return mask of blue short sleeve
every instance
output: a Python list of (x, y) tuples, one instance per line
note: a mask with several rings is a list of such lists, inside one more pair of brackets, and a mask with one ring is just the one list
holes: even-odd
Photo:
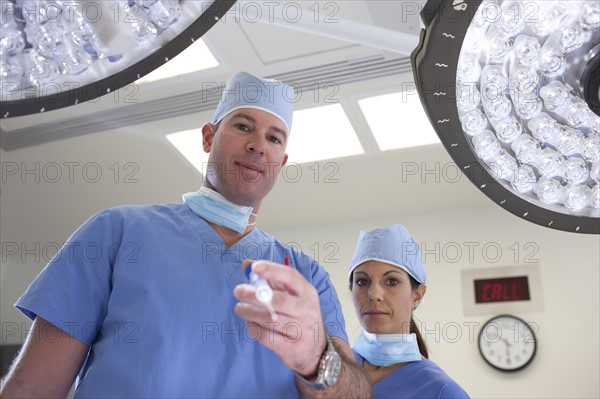
[(348, 342), (348, 338), (345, 326), (345, 321), (339, 300), (335, 288), (331, 282), (329, 274), (320, 266), (313, 277), (313, 283), (319, 294), (321, 311), (324, 319), (325, 329), (329, 336), (336, 337)]
[(36, 316), (40, 316), (83, 343), (89, 346), (95, 339), (107, 311), (107, 305), (111, 290), (111, 281), (112, 267), (119, 243), (113, 233), (111, 215), (109, 209), (94, 215), (77, 229), (18, 300), (15, 306), (28, 317), (33, 320)]

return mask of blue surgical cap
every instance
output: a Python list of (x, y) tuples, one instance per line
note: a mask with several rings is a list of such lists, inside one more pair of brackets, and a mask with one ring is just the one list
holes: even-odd
[(361, 231), (355, 252), (349, 267), (349, 279), (356, 267), (370, 260), (379, 261), (399, 267), (404, 270), (418, 282), (421, 284), (426, 284), (426, 273), (422, 261), (419, 247), (406, 229), (401, 224), (396, 224), (388, 227), (375, 229), (367, 232)]
[(217, 125), (225, 116), (234, 111), (243, 108), (252, 108), (261, 110), (269, 113), (279, 118), (286, 126), (289, 135), (291, 130), (294, 100), (295, 100), (293, 87), (280, 81), (260, 78), (252, 75), (246, 72), (240, 72), (228, 80), (213, 118), (213, 123)]

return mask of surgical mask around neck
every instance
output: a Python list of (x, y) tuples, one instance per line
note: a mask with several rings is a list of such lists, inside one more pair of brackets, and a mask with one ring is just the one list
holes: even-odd
[(242, 234), (248, 226), (255, 225), (248, 223), (251, 215), (256, 215), (252, 213), (253, 207), (237, 205), (231, 202), (217, 192), (207, 187), (203, 186), (198, 190), (200, 191), (183, 194), (182, 198), (185, 204), (197, 215), (213, 223), (230, 229)]
[(353, 349), (374, 366), (388, 366), (399, 363), (418, 361), (422, 360), (415, 334), (372, 334), (362, 330), (354, 343)]

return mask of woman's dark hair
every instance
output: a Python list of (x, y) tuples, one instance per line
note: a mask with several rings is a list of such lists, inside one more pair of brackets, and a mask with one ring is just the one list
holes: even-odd
[[(413, 316), (411, 314), (410, 327), (409, 332), (415, 334), (417, 339), (419, 350), (421, 354), (424, 358), (428, 358), (428, 351), (427, 346), (423, 338), (417, 325), (414, 320)], [(415, 291), (421, 284), (415, 280), (412, 276), (408, 275), (410, 280), (412, 290)], [(352, 291), (353, 278), (354, 270), (350, 276), (349, 287)]]
[[(410, 329), (410, 333), (414, 333), (416, 336), (419, 349), (420, 352), (423, 357), (428, 358), (428, 350), (425, 342), (421, 334), (419, 329), (414, 320), (414, 319), (411, 313)], [(411, 283), (411, 287), (414, 292), (421, 284), (415, 280), (412, 276), (408, 275)]]

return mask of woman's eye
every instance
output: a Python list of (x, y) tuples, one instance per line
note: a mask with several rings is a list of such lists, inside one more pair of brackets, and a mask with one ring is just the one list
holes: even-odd
[(356, 285), (360, 287), (365, 286), (367, 283), (368, 282), (364, 279), (357, 279), (355, 282)]
[(240, 130), (247, 131), (249, 130), (249, 127), (247, 125), (240, 123), (239, 123), (235, 125), (236, 128)]
[(398, 280), (394, 279), (388, 279), (387, 282), (388, 285), (393, 286), (397, 285), (399, 282)]

